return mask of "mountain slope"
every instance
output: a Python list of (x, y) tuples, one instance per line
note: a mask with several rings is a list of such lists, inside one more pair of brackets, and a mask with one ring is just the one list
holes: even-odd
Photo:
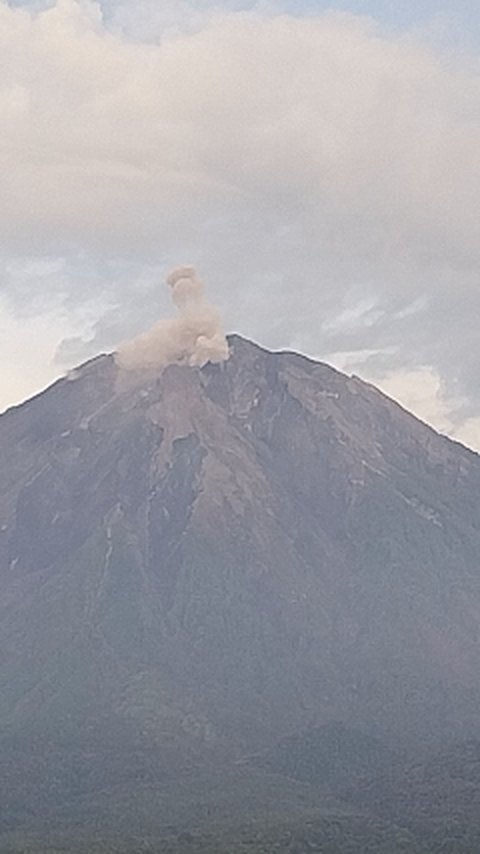
[(5, 725), (55, 720), (75, 713), (81, 721), (113, 712), (161, 734), (177, 728), (203, 740), (263, 738), (266, 732), (282, 735), (311, 721), (339, 717), (388, 730), (474, 729), (479, 721), (480, 521), (480, 458), (437, 434), (367, 384), (291, 353), (271, 354), (235, 336), (229, 362), (197, 370), (172, 364), (161, 376), (136, 376), (123, 385), (112, 357), (101, 357), (0, 420), (0, 451), (2, 470), (0, 571), (3, 592), (0, 637), (1, 719)]
[(121, 751), (139, 776), (153, 774), (156, 782), (201, 762), (229, 762), (309, 727), (337, 719), (375, 735), (415, 743), (432, 738), (478, 734), (480, 727), (480, 457), (432, 430), (368, 384), (292, 353), (271, 353), (234, 335), (228, 362), (200, 369), (171, 364), (161, 375), (121, 373), (112, 356), (100, 356), (30, 401), (0, 417), (0, 587), (0, 752), (8, 766), (12, 745), (46, 765), (53, 779), (59, 770), (55, 750), (105, 751), (96, 777), (116, 780)]

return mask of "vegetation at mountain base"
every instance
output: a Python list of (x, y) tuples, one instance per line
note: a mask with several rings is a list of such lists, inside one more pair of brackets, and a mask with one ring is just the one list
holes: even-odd
[(312, 820), (302, 823), (280, 823), (271, 827), (266, 822), (264, 826), (253, 825), (234, 831), (227, 827), (208, 830), (186, 831), (155, 838), (129, 838), (109, 837), (70, 841), (66, 839), (48, 842), (28, 837), (13, 839), (0, 847), (1, 854), (63, 854), (134, 854), (307, 854), (311, 852), (321, 854), (408, 854), (427, 854), (417, 847), (409, 833), (389, 827), (368, 817), (338, 815), (326, 819)]
[[(236, 768), (220, 767), (164, 770), (163, 776), (155, 769), (160, 757), (132, 750), (128, 766), (122, 768), (120, 757), (126, 754), (113, 751), (109, 761), (116, 761), (115, 772), (108, 764), (108, 752), (99, 750), (96, 766), (89, 755), (82, 756), (85, 776), (83, 780), (77, 753), (77, 784), (66, 789), (72, 769), (64, 768), (64, 776), (57, 770), (63, 766), (58, 756), (37, 756), (39, 769), (32, 760), (30, 785), (38, 790), (36, 799), (23, 779), (23, 791), (12, 777), (3, 779), (0, 852), (7, 854), (114, 852), (176, 854), (255, 854), (266, 851), (281, 854), (356, 854), (472, 854), (480, 849), (480, 742), (468, 741), (437, 750), (427, 749), (422, 757), (394, 752), (376, 738), (334, 722), (325, 726), (281, 741), (276, 748), (246, 759)], [(22, 794), (30, 805), (30, 815), (26, 817)], [(16, 787), (18, 814), (11, 796)]]

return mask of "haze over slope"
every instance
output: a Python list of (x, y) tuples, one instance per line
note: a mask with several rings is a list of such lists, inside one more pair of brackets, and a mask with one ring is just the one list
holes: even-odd
[(369, 385), (293, 353), (270, 353), (238, 336), (231, 336), (229, 360), (200, 367), (173, 364), (158, 372), (132, 374), (126, 386), (119, 381), (120, 369), (112, 356), (99, 357), (35, 398), (0, 417), (0, 577), (0, 719), (2, 744), (28, 745), (32, 737), (56, 746), (107, 732), (116, 743), (113, 764), (101, 766), (110, 783), (115, 778), (119, 755), (139, 740), (162, 752), (166, 768), (178, 767), (199, 755), (239, 757), (311, 725), (338, 719), (392, 739), (478, 733), (480, 729), (479, 623), (480, 619), (480, 457), (431, 430)]

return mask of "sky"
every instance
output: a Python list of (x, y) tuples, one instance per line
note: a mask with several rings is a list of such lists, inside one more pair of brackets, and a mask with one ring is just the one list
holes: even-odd
[(480, 450), (480, 9), (477, 0), (398, 2), (383, 0), (280, 0), (212, 2), (208, 0), (34, 0), (27, 2), (0, 0), (0, 411), (32, 395), (74, 365), (116, 347), (171, 313), (165, 278), (171, 268), (183, 263), (195, 265), (228, 330), (239, 332), (272, 349), (293, 348), (372, 381), (438, 429)]

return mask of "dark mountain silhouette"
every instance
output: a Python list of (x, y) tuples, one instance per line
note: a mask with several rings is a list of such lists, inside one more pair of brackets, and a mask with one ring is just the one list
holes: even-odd
[(132, 784), (158, 786), (194, 768), (227, 768), (296, 734), (337, 720), (385, 743), (413, 747), (446, 738), (475, 737), (480, 731), (480, 457), (429, 428), (369, 384), (293, 353), (271, 353), (237, 336), (230, 337), (231, 359), (201, 369), (171, 364), (160, 374), (121, 374), (112, 356), (101, 356), (0, 418), (1, 491), (0, 496), (0, 746), (9, 816), (40, 813), (54, 802), (86, 799), (92, 787), (117, 792), (119, 803)]

